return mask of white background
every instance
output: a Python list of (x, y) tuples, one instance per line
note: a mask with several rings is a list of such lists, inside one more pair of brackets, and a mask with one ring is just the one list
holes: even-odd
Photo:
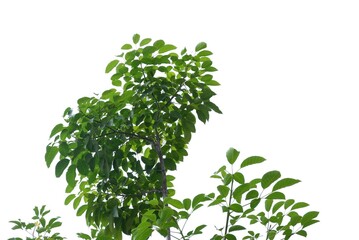
[[(225, 162), (225, 151), (232, 146), (241, 150), (241, 158), (252, 155), (264, 156), (268, 161), (259, 168), (254, 167), (252, 174), (261, 176), (264, 170), (278, 169), (284, 177), (301, 178), (302, 182), (287, 191), (288, 196), (311, 204), (310, 209), (320, 211), (320, 223), (308, 229), (308, 239), (354, 239), (357, 235), (358, 197), (359, 89), (358, 83), (359, 45), (359, 7), (357, 1), (306, 0), (296, 1), (156, 1), (138, 1), (20, 0), (0, 1), (0, 161), (0, 240), (22, 234), (10, 230), (11, 226), (7, 221), (19, 218), (30, 219), (33, 206), (45, 204), (52, 210), (51, 216), (61, 215), (64, 223), (59, 230), (70, 239), (75, 239), (75, 232), (86, 231), (83, 218), (76, 217), (72, 207), (63, 205), (65, 180), (55, 178), (53, 166), (47, 169), (43, 158), (51, 128), (62, 120), (63, 109), (74, 106), (78, 98), (101, 92), (110, 87), (109, 76), (104, 74), (104, 68), (120, 51), (122, 44), (130, 42), (134, 33), (175, 44), (180, 48), (193, 49), (198, 42), (206, 41), (213, 54), (214, 65), (219, 69), (214, 78), (223, 84), (216, 89), (215, 101), (223, 111), (223, 115), (213, 114), (210, 122), (205, 125), (199, 124), (189, 149), (190, 155), (180, 167), (176, 183), (179, 197), (212, 191), (216, 187), (207, 177)], [(208, 213), (198, 221), (221, 217)]]

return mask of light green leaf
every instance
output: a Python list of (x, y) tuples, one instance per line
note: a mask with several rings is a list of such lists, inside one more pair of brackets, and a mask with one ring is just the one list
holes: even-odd
[(77, 216), (81, 216), (87, 209), (87, 205), (82, 205), (82, 206), (78, 208), (76, 215)]
[(197, 52), (207, 47), (207, 44), (205, 42), (201, 42), (197, 44), (195, 48), (196, 53)]
[(136, 44), (138, 43), (140, 39), (140, 35), (138, 34), (134, 34), (133, 37), (133, 43)]
[(66, 175), (66, 180), (68, 184), (69, 185), (73, 187), (76, 185), (76, 179), (75, 181), (76, 175), (76, 167), (75, 165), (71, 165), (68, 169)]
[(265, 202), (265, 209), (268, 213), (269, 212), (272, 206), (273, 202), (273, 200), (271, 199), (266, 199)]
[(117, 60), (114, 60), (107, 64), (109, 65), (106, 66), (105, 73), (109, 73), (109, 72), (116, 67), (119, 62), (119, 60), (115, 59)]
[(184, 207), (182, 202), (176, 199), (170, 198), (166, 198), (165, 203), (166, 205), (166, 203), (169, 204), (178, 209), (183, 209)]
[(253, 156), (246, 158), (241, 164), (241, 168), (243, 168), (250, 165), (261, 163), (265, 161), (266, 160), (262, 157), (258, 156)]
[(222, 195), (224, 197), (226, 197), (228, 194), (230, 189), (229, 188), (229, 187), (223, 185), (219, 185), (218, 187), (217, 185), (217, 188), (221, 196)]
[(75, 194), (71, 194), (67, 196), (64, 203), (66, 205), (67, 205), (77, 196)]
[(200, 57), (203, 56), (208, 56), (214, 54), (212, 52), (207, 50), (204, 50), (200, 52), (196, 55)]
[(300, 182), (301, 181), (296, 179), (290, 178), (286, 178), (282, 179), (275, 184), (272, 190), (273, 191), (275, 191), (282, 188), (288, 187)]
[(125, 44), (120, 48), (123, 50), (128, 50), (132, 49), (132, 45), (130, 44)]
[(164, 53), (169, 51), (174, 50), (178, 47), (175, 46), (170, 44), (167, 44), (163, 46), (159, 49), (159, 53)]
[(142, 40), (141, 39), (140, 46), (144, 46), (151, 42), (151, 38), (146, 38)]
[(262, 178), (261, 183), (262, 188), (265, 189), (270, 186), (270, 185), (281, 177), (281, 175), (279, 171), (271, 171), (266, 173), (265, 173)]
[(244, 175), (242, 173), (238, 172), (237, 172), (233, 174), (233, 179), (237, 182), (241, 184), (244, 184), (245, 180)]
[(227, 151), (226, 155), (227, 159), (227, 160), (229, 163), (233, 165), (237, 159), (239, 155), (239, 151), (235, 150), (237, 149), (231, 148)]
[(64, 171), (67, 167), (70, 161), (69, 159), (63, 159), (61, 160), (56, 164), (55, 169), (55, 175), (56, 177), (60, 177)]

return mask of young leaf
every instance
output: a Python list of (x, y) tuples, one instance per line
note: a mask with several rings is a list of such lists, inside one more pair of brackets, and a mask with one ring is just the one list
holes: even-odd
[(266, 173), (265, 173), (262, 178), (261, 183), (262, 188), (265, 189), (268, 187), (274, 182), (279, 179), (281, 175), (279, 171), (271, 171)]
[(282, 179), (276, 183), (273, 187), (272, 191), (275, 191), (282, 188), (288, 187), (300, 182), (300, 180), (289, 178), (285, 178), (283, 179)]
[(108, 72), (112, 71), (112, 69), (116, 67), (119, 62), (119, 60), (115, 59), (117, 60), (114, 60), (107, 64), (109, 65), (106, 66), (105, 73), (110, 73)]
[(138, 43), (140, 39), (140, 35), (138, 34), (134, 34), (133, 37), (133, 43), (136, 44)]
[(258, 156), (253, 156), (246, 158), (241, 164), (241, 168), (243, 168), (250, 165), (261, 163), (265, 161), (266, 160), (262, 157)]
[(128, 50), (132, 49), (132, 46), (129, 44), (125, 44), (120, 48), (123, 50)]
[(200, 44), (199, 42), (195, 48), (196, 53), (197, 52), (207, 47), (207, 44), (204, 42), (200, 42)]
[(237, 149), (231, 148), (227, 151), (226, 155), (227, 159), (227, 160), (229, 163), (233, 165), (234, 163), (237, 159), (239, 155), (239, 151), (235, 150)]

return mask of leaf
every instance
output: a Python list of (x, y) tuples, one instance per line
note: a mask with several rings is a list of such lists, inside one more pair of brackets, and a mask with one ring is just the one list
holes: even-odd
[(175, 46), (170, 44), (167, 44), (163, 46), (159, 49), (159, 53), (164, 53), (169, 51), (174, 50), (178, 47)]
[(221, 196), (226, 197), (228, 194), (230, 189), (229, 188), (229, 187), (223, 185), (219, 185), (218, 187), (217, 185), (217, 188)]
[(239, 155), (239, 151), (235, 150), (237, 149), (231, 148), (227, 151), (226, 155), (227, 159), (227, 160), (229, 163), (233, 165), (234, 163), (237, 159)]
[(140, 35), (138, 34), (134, 34), (132, 40), (133, 38), (133, 43), (136, 44), (138, 43), (140, 39)]
[(51, 138), (55, 135), (60, 132), (64, 129), (64, 127), (62, 123), (61, 123), (59, 124), (58, 124), (53, 128), (51, 132), (50, 137)]
[(183, 209), (184, 207), (182, 202), (176, 199), (170, 198), (166, 198), (165, 203), (169, 204), (178, 209)]
[(189, 210), (191, 206), (191, 199), (187, 198), (183, 200), (183, 205), (186, 210)]
[(77, 211), (76, 216), (80, 216), (86, 211), (88, 206), (86, 205), (82, 205)]
[(71, 194), (67, 196), (64, 203), (66, 205), (67, 205), (77, 196), (75, 194)]
[(243, 230), (247, 229), (246, 228), (240, 225), (234, 225), (229, 228), (229, 232), (238, 231)]
[(199, 203), (207, 200), (205, 194), (201, 193), (203, 194), (199, 194), (194, 197), (192, 201), (192, 208), (195, 208)]
[(270, 185), (281, 177), (281, 175), (279, 171), (271, 171), (266, 173), (265, 173), (262, 178), (261, 183), (262, 188), (265, 189), (270, 186)]
[(261, 200), (261, 198), (256, 198), (258, 199), (253, 199), (250, 203), (250, 207), (253, 209), (257, 207)]
[(64, 171), (67, 167), (70, 161), (69, 159), (64, 159), (60, 160), (56, 165), (55, 170), (55, 175), (56, 177), (60, 177)]
[(197, 52), (207, 47), (207, 44), (205, 42), (201, 42), (197, 44), (195, 48), (196, 53)]
[(253, 189), (254, 190), (249, 191), (247, 194), (245, 199), (247, 200), (250, 199), (257, 198), (259, 195), (258, 191)]
[(200, 57), (203, 56), (208, 56), (214, 54), (212, 52), (207, 50), (204, 50), (200, 52), (196, 55)]
[(71, 165), (68, 169), (66, 175), (66, 180), (69, 186), (74, 187), (76, 184), (76, 179), (75, 181), (76, 175), (76, 167), (75, 165)]
[(241, 184), (244, 184), (245, 180), (244, 175), (242, 173), (238, 172), (237, 172), (233, 174), (233, 179), (237, 182)]
[(304, 202), (297, 202), (299, 203), (295, 203), (292, 207), (291, 210), (293, 210), (306, 207), (310, 205), (309, 204)]
[(309, 211), (311, 212), (306, 212), (308, 213), (304, 214), (301, 220), (301, 224), (304, 226), (305, 225), (309, 222), (316, 218), (319, 214), (319, 212), (315, 211)]
[(112, 71), (112, 69), (116, 67), (119, 62), (119, 60), (115, 59), (117, 60), (114, 60), (107, 64), (109, 65), (106, 66), (105, 73), (110, 73), (108, 72)]
[(238, 213), (241, 212), (243, 212), (243, 208), (240, 204), (236, 203), (232, 203), (234, 204), (231, 204), (229, 208), (231, 209), (229, 210), (231, 210)]
[(154, 42), (153, 45), (156, 49), (160, 49), (161, 47), (165, 45), (165, 42), (162, 40), (158, 40)]
[(140, 46), (142, 46), (146, 45), (151, 42), (151, 38), (146, 38), (142, 40), (141, 39)]
[(285, 199), (285, 195), (283, 193), (279, 192), (273, 192), (267, 196), (266, 199)]
[(268, 213), (270, 210), (272, 206), (273, 202), (273, 200), (272, 199), (266, 199), (265, 204), (265, 209)]
[(262, 157), (258, 156), (253, 156), (246, 158), (241, 164), (241, 168), (243, 168), (250, 165), (261, 163), (265, 161), (266, 160)]
[(273, 214), (284, 205), (285, 202), (283, 201), (279, 201), (281, 202), (278, 202), (273, 206), (272, 211)]
[(284, 207), (286, 209), (292, 205), (295, 201), (296, 200), (291, 199), (287, 199), (289, 200), (286, 200)]
[(123, 50), (128, 50), (132, 49), (132, 45), (128, 44), (124, 44), (121, 48)]
[(275, 184), (272, 190), (273, 191), (275, 191), (282, 188), (288, 187), (300, 182), (301, 181), (296, 179), (290, 178), (286, 178), (282, 179)]
[(50, 167), (51, 164), (58, 152), (58, 147), (48, 145), (46, 148), (45, 159), (45, 160), (47, 167)]
[(233, 197), (237, 199), (241, 197), (243, 193), (247, 192), (250, 188), (250, 184), (246, 183), (244, 184), (243, 184), (237, 187), (233, 192)]
[(296, 234), (304, 237), (307, 237), (307, 232), (305, 230), (301, 230), (296, 233)]

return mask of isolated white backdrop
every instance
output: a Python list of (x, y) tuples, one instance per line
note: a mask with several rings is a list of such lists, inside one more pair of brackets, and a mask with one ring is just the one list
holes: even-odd
[[(52, 210), (53, 216), (61, 215), (64, 223), (59, 230), (70, 239), (76, 239), (74, 233), (87, 230), (83, 218), (76, 217), (72, 207), (63, 205), (65, 183), (64, 179), (55, 179), (53, 167), (47, 170), (44, 161), (44, 151), (52, 127), (61, 121), (63, 111), (66, 107), (75, 105), (77, 99), (83, 96), (101, 92), (110, 87), (109, 76), (104, 75), (104, 68), (120, 51), (122, 44), (130, 41), (134, 32), (155, 39), (162, 39), (179, 47), (194, 48), (199, 41), (207, 41), (210, 50), (214, 52), (213, 60), (219, 71), (214, 76), (222, 84), (217, 90), (216, 103), (223, 109), (224, 115), (214, 115), (207, 125), (199, 124), (189, 148), (190, 155), (179, 168), (176, 181), (179, 196), (192, 196), (199, 192), (211, 192), (214, 188), (207, 179), (225, 160), (225, 151), (231, 146), (240, 149), (242, 157), (257, 154), (268, 159), (258, 174), (266, 170), (277, 169), (285, 176), (301, 179), (301, 183), (292, 188), (287, 194), (293, 198), (311, 203), (311, 210), (319, 210), (321, 222), (309, 229), (309, 239), (353, 239), (357, 225), (357, 217), (359, 213), (357, 189), (358, 180), (359, 104), (358, 70), (359, 58), (359, 7), (357, 1), (319, 1), (315, 0), (289, 1), (161, 1), (157, 0), (145, 1), (14, 0), (0, 2), (0, 146), (1, 150), (0, 161), (0, 239), (22, 234), (11, 231), (9, 221), (17, 218), (30, 219), (33, 206), (45, 204)], [(208, 213), (198, 220), (219, 218)]]

